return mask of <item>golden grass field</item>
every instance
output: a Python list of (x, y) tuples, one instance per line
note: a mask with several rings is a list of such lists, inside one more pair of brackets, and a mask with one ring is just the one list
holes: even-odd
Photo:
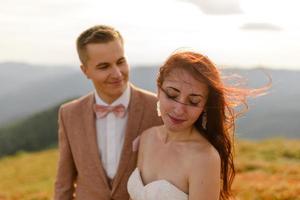
[[(233, 188), (238, 200), (300, 200), (300, 140), (274, 139), (254, 142), (245, 140), (237, 142), (236, 149), (236, 162), (237, 174), (235, 179)], [(57, 149), (53, 149), (35, 153), (27, 153), (21, 152), (14, 156), (7, 157), (0, 159), (0, 200), (47, 200), (52, 198), (57, 159), (58, 158)]]

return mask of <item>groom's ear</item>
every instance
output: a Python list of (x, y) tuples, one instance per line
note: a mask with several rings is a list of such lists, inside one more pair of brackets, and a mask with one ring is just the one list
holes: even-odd
[(89, 76), (87, 70), (87, 66), (86, 66), (82, 64), (80, 66), (81, 70), (85, 75), (89, 80)]

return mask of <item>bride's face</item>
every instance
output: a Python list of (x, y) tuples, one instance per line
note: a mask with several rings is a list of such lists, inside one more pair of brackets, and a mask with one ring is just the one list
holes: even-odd
[(182, 69), (174, 69), (165, 78), (161, 88), (158, 88), (158, 96), (160, 104), (161, 117), (165, 125), (169, 130), (174, 131), (183, 131), (191, 128), (199, 117), (204, 109), (206, 102), (208, 94), (208, 88), (206, 84), (197, 80), (191, 75), (186, 71)]

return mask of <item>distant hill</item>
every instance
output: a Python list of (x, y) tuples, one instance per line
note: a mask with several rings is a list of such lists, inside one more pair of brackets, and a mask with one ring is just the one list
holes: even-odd
[(2, 125), (46, 109), (66, 99), (81, 95), (92, 89), (92, 85), (88, 81), (80, 72), (74, 68), (62, 66), (60, 67), (47, 67), (27, 65), (16, 63), (5, 63), (0, 65), (1, 74), (0, 77), (0, 120), (0, 125)]
[[(92, 90), (92, 85), (82, 74), (77, 68), (64, 66), (56, 67), (33, 66), (21, 63), (2, 63), (0, 66), (1, 73), (0, 78), (0, 125), (10, 124), (17, 120), (47, 109), (67, 99), (82, 95)], [(251, 100), (249, 104), (250, 108), (248, 113), (238, 120), (237, 131), (239, 137), (257, 139), (278, 136), (296, 138), (300, 138), (300, 128), (299, 124), (300, 120), (300, 71), (276, 70), (266, 70), (272, 76), (273, 86), (268, 95)], [(148, 90), (156, 92), (156, 79), (158, 67), (147, 67), (137, 66), (131, 68), (130, 80), (136, 85)], [(234, 69), (225, 69), (223, 73), (237, 73), (242, 75), (248, 79), (250, 86), (260, 86), (265, 84), (267, 79), (263, 72), (257, 69), (247, 70)]]
[(59, 106), (52, 107), (53, 108), (37, 113), (22, 120), (20, 120), (0, 128), (0, 157), (17, 153), (19, 151), (37, 151), (58, 145), (57, 144), (58, 116), (57, 114)]

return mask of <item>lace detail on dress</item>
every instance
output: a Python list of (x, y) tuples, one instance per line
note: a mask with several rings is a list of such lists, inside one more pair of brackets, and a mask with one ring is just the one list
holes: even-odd
[(129, 178), (127, 186), (128, 191), (132, 200), (188, 200), (188, 195), (166, 180), (157, 180), (145, 185), (143, 184), (140, 173), (138, 168), (136, 168), (133, 172)]

